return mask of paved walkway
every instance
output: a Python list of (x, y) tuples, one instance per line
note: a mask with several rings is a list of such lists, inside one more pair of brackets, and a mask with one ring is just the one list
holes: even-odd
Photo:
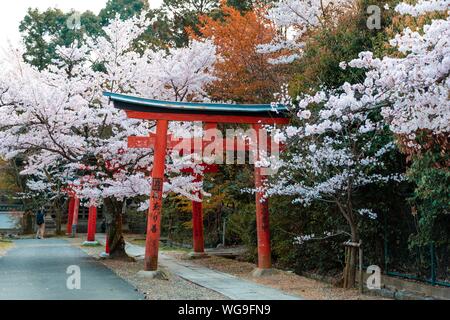
[[(232, 275), (206, 268), (185, 260), (179, 260), (160, 252), (159, 257), (159, 264), (165, 267), (171, 272), (184, 279), (206, 288), (216, 291), (234, 300), (301, 300), (301, 297), (286, 294), (282, 291), (241, 279)], [(127, 254), (137, 259), (143, 259), (145, 251), (144, 247), (134, 245), (127, 243), (126, 248)]]
[[(80, 299), (97, 300), (135, 300), (144, 298), (132, 285), (116, 275), (106, 267), (79, 249), (72, 246), (66, 240), (58, 239), (52, 239), (38, 240), (15, 240), (15, 247), (9, 251), (5, 256), (0, 258), (0, 299), (20, 300), (29, 299), (34, 300), (38, 299), (45, 300), (76, 300)], [(67, 285), (67, 278), (72, 275), (66, 273), (67, 268), (72, 265), (80, 266), (81, 275), (81, 289), (68, 290)]]

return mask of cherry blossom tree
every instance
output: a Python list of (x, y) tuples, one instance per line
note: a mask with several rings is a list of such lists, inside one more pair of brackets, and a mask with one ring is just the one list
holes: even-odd
[[(422, 144), (418, 137), (419, 133), (426, 132), (434, 139), (441, 142), (442, 152), (448, 149), (448, 138), (450, 122), (450, 103), (448, 99), (450, 84), (449, 35), (448, 1), (421, 1), (416, 5), (400, 4), (395, 8), (399, 13), (417, 15), (444, 9), (447, 18), (433, 20), (421, 30), (413, 31), (407, 27), (390, 42), (402, 56), (374, 58), (372, 52), (361, 52), (357, 58), (347, 63), (341, 62), (341, 68), (366, 68), (364, 82), (352, 84), (346, 83), (338, 88), (325, 88), (312, 95), (304, 95), (294, 99), (285, 93), (280, 96), (280, 102), (288, 105), (296, 112), (300, 125), (289, 127), (277, 134), (278, 139), (288, 141), (292, 148), (286, 158), (271, 165), (281, 169), (280, 174), (267, 188), (267, 193), (294, 196), (294, 202), (308, 205), (315, 201), (323, 201), (336, 205), (348, 223), (352, 243), (359, 243), (358, 220), (363, 216), (377, 218), (372, 208), (356, 207), (353, 200), (355, 192), (370, 184), (382, 184), (405, 179), (400, 173), (390, 172), (385, 164), (390, 152), (395, 150), (396, 146), (388, 131), (392, 132), (400, 144), (408, 148), (423, 149), (428, 143)], [(344, 272), (344, 286), (354, 286), (356, 250), (353, 246), (347, 259), (347, 266)]]
[(357, 246), (360, 241), (359, 223), (363, 219), (376, 219), (378, 213), (372, 208), (368, 208), (357, 201), (357, 194), (365, 191), (370, 184), (382, 184), (403, 180), (403, 175), (391, 171), (385, 165), (395, 147), (388, 133), (388, 127), (383, 121), (376, 107), (369, 108), (357, 98), (365, 93), (357, 91), (348, 82), (341, 90), (321, 91), (313, 96), (303, 96), (298, 103), (291, 103), (291, 108), (297, 111), (299, 126), (288, 127), (277, 134), (277, 140), (286, 141), (289, 146), (289, 153), (279, 161), (271, 164), (280, 171), (267, 187), (266, 195), (287, 195), (293, 197), (293, 202), (306, 206), (318, 201), (327, 203), (336, 207), (347, 223), (349, 228), (347, 233), (350, 238), (348, 261), (344, 274), (344, 287), (352, 287), (355, 282), (355, 266), (357, 255)]
[[(57, 47), (58, 57), (50, 67), (40, 71), (23, 61), (21, 50), (9, 49), (7, 55), (1, 62), (3, 71), (0, 77), (0, 131), (2, 135), (0, 142), (0, 156), (9, 159), (19, 155), (26, 155), (26, 165), (22, 173), (33, 177), (28, 186), (37, 192), (57, 192), (55, 185), (73, 187), (83, 201), (106, 205), (111, 214), (110, 221), (112, 227), (109, 235), (112, 252), (123, 247), (124, 241), (121, 232), (122, 211), (124, 199), (149, 194), (152, 150), (127, 149), (127, 137), (133, 135), (147, 135), (155, 123), (128, 119), (123, 111), (115, 109), (103, 95), (103, 91), (109, 91), (170, 100), (194, 100), (201, 101), (206, 98), (203, 86), (216, 79), (210, 75), (216, 58), (214, 46), (209, 42), (191, 42), (189, 47), (158, 52), (147, 50), (141, 54), (135, 51), (134, 43), (151, 23), (143, 14), (124, 21), (118, 16), (103, 28), (104, 36), (87, 38), (84, 45), (75, 42), (69, 47)], [(197, 184), (191, 182), (193, 177), (184, 177), (178, 174), (180, 168), (169, 163), (167, 171), (175, 173), (168, 182), (165, 190), (191, 196), (193, 189), (198, 188)], [(176, 131), (188, 130), (189, 126), (175, 122), (172, 129)]]

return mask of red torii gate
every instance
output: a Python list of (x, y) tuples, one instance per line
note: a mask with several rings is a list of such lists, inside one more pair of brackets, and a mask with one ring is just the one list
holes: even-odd
[[(282, 105), (238, 105), (203, 103), (188, 103), (153, 100), (107, 92), (103, 93), (114, 102), (115, 107), (124, 110), (129, 118), (157, 121), (156, 134), (148, 137), (129, 137), (129, 147), (154, 147), (154, 160), (152, 174), (152, 182), (148, 218), (144, 269), (151, 278), (159, 275), (157, 271), (161, 215), (165, 160), (167, 148), (172, 148), (180, 142), (168, 139), (168, 121), (205, 122), (209, 128), (216, 127), (218, 123), (251, 124), (256, 132), (256, 150), (259, 150), (260, 138), (259, 132), (263, 129), (263, 124), (287, 124), (289, 120), (286, 114), (287, 108)], [(262, 192), (256, 192), (256, 215), (258, 246), (258, 268), (255, 273), (260, 275), (271, 268), (271, 259), (268, 200), (264, 198)], [(258, 189), (262, 187), (266, 178), (262, 173), (262, 168), (255, 166), (255, 187)], [(225, 139), (221, 142), (225, 146), (224, 150), (235, 150), (235, 141)], [(195, 224), (195, 228), (201, 227), (200, 224)], [(257, 161), (260, 153), (256, 152)]]
[[(192, 201), (192, 220), (193, 242), (193, 252), (190, 253), (191, 256), (196, 257), (206, 256), (204, 249), (203, 210), (202, 202), (196, 201)], [(167, 150), (173, 150), (178, 147), (181, 141), (187, 142), (188, 148), (193, 153), (201, 152), (206, 146), (212, 143), (220, 144), (222, 150), (231, 151), (238, 150), (238, 140), (224, 139), (209, 141), (201, 139), (197, 146), (194, 139), (173, 138), (173, 136), (169, 134), (167, 137)], [(128, 137), (128, 148), (155, 148), (156, 134), (151, 132), (149, 136), (132, 136)], [(218, 165), (202, 163), (202, 167), (201, 174), (195, 174), (193, 168), (187, 168), (180, 170), (184, 173), (189, 173), (195, 176), (195, 182), (202, 182), (202, 174), (208, 173), (214, 173), (218, 171)], [(211, 123), (205, 123), (204, 130), (217, 129), (217, 124)], [(248, 142), (244, 142), (243, 147), (247, 152), (251, 149)], [(198, 198), (202, 199), (202, 194), (198, 191), (196, 194)], [(179, 150), (181, 154), (184, 150)]]
[[(76, 186), (72, 185), (62, 191), (66, 191), (69, 197), (68, 212), (68, 219), (66, 227), (66, 234), (75, 238), (77, 231), (80, 200), (75, 191)], [(95, 238), (96, 229), (97, 211), (97, 206), (90, 204), (88, 214), (88, 221), (87, 240), (82, 244), (87, 245), (94, 245), (98, 244)]]

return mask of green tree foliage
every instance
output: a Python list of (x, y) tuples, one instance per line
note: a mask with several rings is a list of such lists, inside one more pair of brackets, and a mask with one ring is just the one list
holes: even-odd
[(257, 4), (266, 4), (274, 1), (272, 0), (265, 0), (261, 1), (255, 0), (164, 0), (160, 12), (165, 19), (160, 19), (169, 23), (163, 27), (169, 26), (170, 31), (170, 35), (169, 35), (171, 42), (177, 46), (184, 46), (189, 40), (189, 36), (186, 30), (188, 28), (194, 30), (199, 36), (198, 24), (199, 26), (199, 16), (206, 15), (210, 16), (215, 19), (219, 19), (224, 16), (220, 9), (220, 3), (225, 2), (229, 5), (243, 12), (250, 10)]
[(118, 13), (123, 20), (127, 19), (143, 11), (144, 10), (148, 10), (149, 5), (147, 0), (108, 0), (105, 7), (99, 12), (98, 16), (99, 22), (100, 20), (101, 25), (107, 25), (109, 20), (115, 17)]
[[(56, 56), (56, 49), (58, 45), (63, 46), (68, 46), (76, 40), (82, 43), (84, 35), (92, 36), (99, 35), (102, 31), (102, 26), (106, 25), (109, 19), (118, 14), (124, 19), (134, 15), (140, 12), (144, 9), (148, 8), (148, 4), (147, 0), (109, 0), (105, 8), (101, 10), (98, 16), (90, 11), (79, 13), (72, 11), (66, 13), (58, 9), (51, 9), (41, 12), (37, 9), (30, 8), (20, 24), (19, 29), (22, 35), (26, 50), (24, 56), (27, 61), (41, 70), (48, 66)], [(79, 15), (80, 21), (79, 27), (76, 28), (69, 22)], [(150, 33), (144, 36), (150, 43), (153, 38)]]
[(292, 80), (290, 83), (291, 92), (294, 96), (298, 94), (305, 93), (318, 90), (321, 86), (331, 87), (337, 87), (345, 82), (354, 83), (361, 80), (364, 74), (362, 70), (343, 70), (339, 67), (339, 63), (343, 61), (349, 61), (357, 57), (358, 53), (362, 51), (373, 51), (380, 55), (385, 54), (389, 48), (386, 44), (390, 37), (386, 29), (390, 26), (393, 14), (386, 10), (382, 11), (381, 20), (381, 29), (369, 29), (366, 24), (369, 16), (366, 11), (368, 6), (372, 4), (377, 4), (382, 8), (386, 2), (392, 7), (397, 1), (377, 2), (365, 0), (359, 0), (355, 9), (341, 17), (337, 25), (333, 24), (328, 24), (312, 33), (307, 39), (304, 54), (301, 59), (293, 64)]
[(442, 154), (438, 152), (429, 151), (425, 155), (414, 157), (412, 164), (408, 173), (411, 180), (415, 182), (416, 187), (411, 201), (414, 206), (413, 214), (417, 220), (417, 234), (411, 237), (411, 244), (424, 246), (432, 242), (439, 245), (444, 244), (449, 245), (448, 236), (450, 232), (450, 173), (447, 167), (440, 167), (435, 164), (442, 163), (448, 163), (450, 159), (449, 154)]
[(37, 9), (28, 9), (27, 14), (21, 22), (19, 28), (25, 45), (26, 51), (24, 55), (26, 60), (41, 70), (51, 63), (56, 56), (55, 50), (58, 45), (65, 46), (69, 45), (76, 40), (81, 41), (84, 34), (93, 35), (98, 34), (101, 29), (96, 15), (89, 11), (82, 13), (80, 16), (81, 27), (78, 29), (70, 28), (67, 22), (75, 13), (74, 11), (65, 13), (58, 9), (51, 9), (41, 12)]
[(218, 10), (219, 4), (219, 0), (164, 0), (161, 9), (162, 14), (164, 15), (169, 22), (170, 30), (171, 42), (177, 46), (183, 46), (189, 41), (189, 37), (186, 31), (186, 28), (191, 28), (195, 31), (198, 31), (197, 26), (199, 22), (198, 17), (201, 15), (209, 15)]

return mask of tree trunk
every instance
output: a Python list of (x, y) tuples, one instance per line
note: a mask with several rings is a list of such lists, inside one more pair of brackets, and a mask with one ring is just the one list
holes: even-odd
[(32, 234), (34, 233), (33, 228), (33, 213), (30, 211), (26, 211), (23, 216), (22, 225), (22, 230), (23, 234)]
[[(345, 246), (345, 259), (346, 263), (345, 265), (343, 277), (344, 277), (343, 286), (345, 288), (351, 288), (355, 287), (356, 283), (356, 266), (358, 250), (358, 247), (354, 246)], [(351, 232), (351, 241), (354, 243), (359, 243), (359, 237), (356, 226), (353, 219), (349, 221)]]
[(53, 202), (53, 207), (55, 214), (55, 221), (56, 229), (55, 231), (56, 235), (62, 235), (62, 212), (65, 205), (61, 206), (60, 199), (58, 196)]
[(113, 198), (107, 198), (104, 202), (107, 209), (106, 212), (107, 234), (110, 251), (110, 257), (126, 257), (125, 248), (125, 241), (123, 235), (122, 223), (123, 221), (123, 205), (124, 203)]
[(343, 287), (346, 288), (351, 288), (355, 287), (356, 281), (356, 265), (358, 248), (356, 247), (350, 246), (346, 246), (346, 265), (344, 269), (344, 282)]

